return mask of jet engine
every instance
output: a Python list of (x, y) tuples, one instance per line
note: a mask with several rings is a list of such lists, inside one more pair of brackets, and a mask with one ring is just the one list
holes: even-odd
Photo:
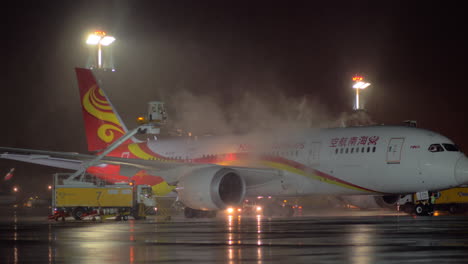
[(177, 186), (177, 190), (180, 201), (189, 208), (200, 210), (217, 210), (224, 209), (228, 206), (241, 204), (244, 199), (246, 191), (246, 185), (244, 179), (233, 169), (216, 166), (211, 166), (209, 167), (199, 168), (184, 176), (180, 179)]
[(397, 206), (397, 202), (399, 201), (400, 195), (386, 195), (382, 196), (374, 196), (375, 200), (375, 201), (379, 206), (383, 208), (392, 209), (396, 210)]

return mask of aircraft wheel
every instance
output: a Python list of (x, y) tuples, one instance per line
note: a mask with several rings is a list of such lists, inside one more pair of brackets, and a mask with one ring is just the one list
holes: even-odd
[(425, 206), (421, 204), (419, 204), (415, 206), (415, 211), (416, 215), (420, 216), (427, 215), (427, 211)]

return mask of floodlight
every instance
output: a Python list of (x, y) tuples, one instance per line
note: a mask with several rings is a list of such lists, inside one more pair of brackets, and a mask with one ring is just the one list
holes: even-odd
[(94, 34), (90, 34), (87, 39), (86, 43), (90, 45), (97, 45), (101, 39), (101, 36), (96, 35)]
[(100, 42), (102, 45), (107, 46), (114, 42), (115, 40), (115, 38), (111, 36), (106, 36), (102, 38)]

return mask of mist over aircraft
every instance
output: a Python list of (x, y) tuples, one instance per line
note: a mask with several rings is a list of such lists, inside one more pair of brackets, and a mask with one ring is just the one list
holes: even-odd
[[(295, 129), (256, 133), (240, 136), (224, 136), (193, 139), (180, 138), (140, 140), (133, 138), (126, 141), (86, 171), (109, 182), (132, 180), (136, 184), (147, 184), (152, 186), (155, 193), (161, 196), (176, 196), (186, 206), (187, 215), (196, 215), (202, 211), (221, 210), (230, 205), (240, 204), (246, 197), (269, 196), (276, 197), (307, 196), (317, 194), (348, 195), (367, 195), (384, 197), (388, 202), (404, 194), (430, 190), (434, 191), (453, 187), (468, 183), (468, 159), (449, 138), (432, 131), (407, 126), (365, 126), (359, 127), (316, 129)], [(126, 127), (96, 80), (91, 70), (78, 68), (76, 72), (89, 151), (99, 153), (128, 132)], [(95, 159), (94, 155), (63, 152), (0, 147), (1, 158), (75, 170), (82, 168), (86, 162)]]

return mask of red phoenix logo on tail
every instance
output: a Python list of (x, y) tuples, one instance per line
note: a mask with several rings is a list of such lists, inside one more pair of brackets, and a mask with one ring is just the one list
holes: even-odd
[(80, 91), (82, 107), (88, 144), (88, 151), (94, 151), (103, 150), (123, 135), (125, 134), (125, 129), (117, 116), (112, 106), (102, 90), (99, 87), (90, 69), (81, 69), (77, 68), (76, 70)]

